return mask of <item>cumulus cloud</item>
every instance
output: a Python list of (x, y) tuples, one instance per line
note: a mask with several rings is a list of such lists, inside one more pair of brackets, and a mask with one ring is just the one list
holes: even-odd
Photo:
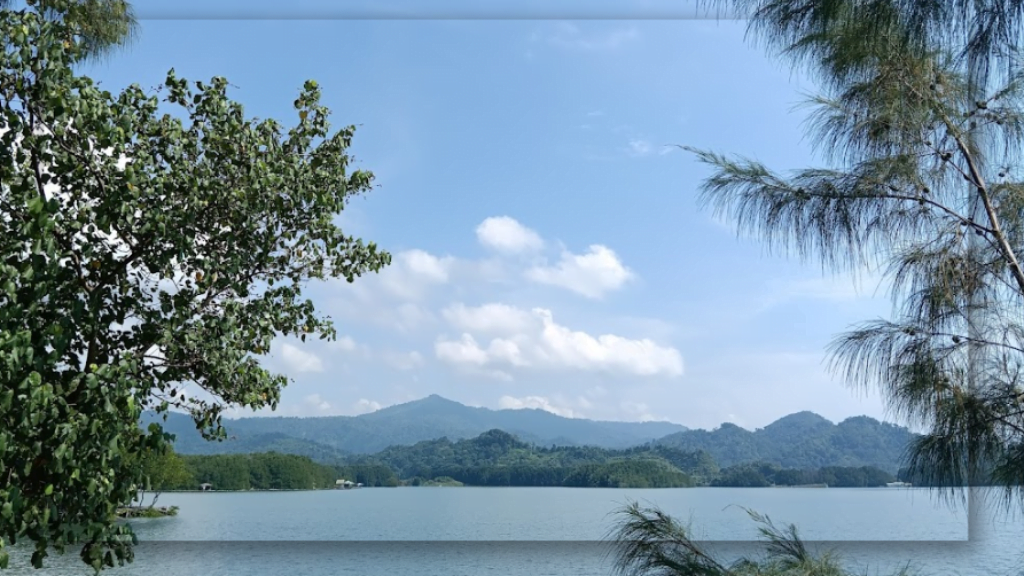
[(303, 401), (303, 404), (308, 408), (315, 412), (326, 412), (331, 410), (331, 404), (324, 399), (318, 394), (312, 394), (306, 396)]
[(586, 254), (574, 254), (565, 250), (558, 264), (551, 266), (537, 266), (527, 270), (526, 277), (534, 282), (562, 287), (590, 298), (599, 299), (609, 292), (619, 289), (627, 282), (634, 278), (635, 274), (622, 263), (614, 251), (602, 245), (590, 245)]
[(573, 418), (579, 416), (571, 409), (554, 405), (548, 398), (540, 396), (529, 396), (518, 398), (506, 395), (499, 398), (499, 407), (502, 409), (540, 409), (561, 416), (569, 418)]
[(456, 303), (442, 310), (441, 315), (450, 325), (464, 332), (500, 335), (517, 334), (524, 332), (534, 325), (536, 320), (534, 315), (527, 311), (511, 306), (499, 303), (491, 303), (476, 307), (468, 307), (461, 303)]
[(365, 344), (359, 342), (350, 336), (341, 336), (330, 346), (345, 353), (368, 358), (373, 354), (370, 347)]
[(476, 229), (476, 234), (479, 242), (486, 247), (502, 253), (513, 254), (539, 250), (545, 246), (542, 238), (533, 230), (524, 226), (514, 219), (507, 216), (486, 218)]
[(320, 358), (316, 355), (312, 353), (304, 351), (297, 347), (284, 342), (281, 346), (281, 359), (290, 371), (304, 373), (314, 373), (323, 371), (323, 364)]
[[(456, 366), (479, 368), (509, 367), (520, 368), (526, 367), (616, 372), (642, 376), (680, 376), (683, 372), (683, 358), (676, 348), (662, 346), (649, 339), (636, 340), (610, 334), (595, 336), (557, 324), (549, 310), (537, 308), (529, 312), (509, 307), (521, 316), (524, 326), (521, 332), (493, 338), (483, 344), (469, 332), (464, 332), (458, 340), (442, 339), (435, 343), (435, 353), (438, 359)], [(486, 306), (475, 308), (463, 308), (463, 314), (455, 320), (480, 314)]]
[(347, 351), (353, 351), (357, 349), (357, 344), (354, 339), (348, 336), (343, 336), (337, 339), (335, 345), (342, 350)]
[(436, 283), (445, 283), (448, 279), (448, 269), (452, 260), (450, 257), (443, 258), (439, 258), (424, 251), (416, 249), (403, 252), (399, 254), (399, 258), (404, 264), (406, 268), (414, 274)]
[(439, 257), (422, 250), (415, 249), (397, 253), (393, 257), (391, 265), (382, 271), (380, 277), (385, 289), (395, 296), (407, 300), (418, 300), (422, 298), (426, 290), (432, 286), (445, 284), (449, 281), (451, 269), (455, 259), (449, 256)]
[(511, 340), (499, 338), (492, 339), (486, 348), (482, 348), (471, 334), (464, 333), (459, 340), (451, 341), (440, 340), (435, 345), (435, 353), (440, 360), (455, 364), (463, 364), (481, 367), (494, 363), (506, 363), (515, 366), (524, 366), (528, 364), (523, 358), (523, 354), (517, 343)]
[(556, 359), (558, 363), (580, 369), (604, 369), (619, 370), (643, 376), (665, 375), (680, 376), (683, 372), (683, 362), (681, 354), (674, 348), (661, 346), (649, 339), (634, 340), (615, 335), (607, 334), (595, 337), (581, 331), (573, 331), (554, 322), (552, 312), (536, 308), (535, 313), (541, 318), (543, 325), (541, 340), (543, 351), (551, 358)]
[(383, 406), (378, 402), (364, 398), (359, 400), (352, 405), (352, 411), (357, 415), (371, 413), (380, 410)]

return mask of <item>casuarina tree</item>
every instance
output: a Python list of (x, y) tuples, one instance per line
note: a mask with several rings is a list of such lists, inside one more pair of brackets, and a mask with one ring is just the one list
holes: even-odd
[[(51, 20), (62, 20), (78, 39), (82, 54), (88, 58), (95, 59), (108, 54), (116, 48), (126, 45), (135, 37), (139, 26), (130, 3), (125, 0), (26, 0), (25, 4), (32, 7), (42, 16)], [(0, 9), (10, 9), (16, 3), (11, 0), (0, 0)]]

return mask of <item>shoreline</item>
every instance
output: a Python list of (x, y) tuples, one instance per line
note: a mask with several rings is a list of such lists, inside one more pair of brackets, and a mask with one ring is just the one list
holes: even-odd
[(146, 518), (155, 518), (175, 516), (178, 514), (179, 506), (163, 506), (159, 507), (153, 506), (127, 506), (119, 507), (115, 513), (115, 517), (119, 519)]
[(367, 489), (420, 488), (475, 488), (494, 489), (517, 488), (569, 489), (592, 490), (686, 490), (700, 488), (725, 489), (725, 490), (740, 489), (845, 489), (867, 490), (890, 489), (896, 488), (903, 489), (924, 489), (920, 486), (904, 487), (871, 486), (849, 487), (839, 487), (822, 484), (820, 485), (783, 485), (761, 486), (700, 486), (678, 487), (584, 487), (562, 486), (499, 486), (449, 485), (393, 486), (365, 487), (346, 489), (328, 488), (306, 489), (254, 489), (232, 490), (161, 490), (160, 494), (195, 493), (254, 493), (291, 492), (329, 492), (333, 491), (344, 492)]

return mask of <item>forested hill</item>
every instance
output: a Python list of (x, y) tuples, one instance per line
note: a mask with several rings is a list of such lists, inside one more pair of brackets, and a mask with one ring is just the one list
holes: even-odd
[[(622, 448), (644, 444), (672, 433), (687, 430), (684, 426), (666, 422), (615, 422), (568, 418), (536, 409), (498, 410), (470, 407), (432, 394), (426, 398), (355, 417), (259, 417), (225, 420), (225, 427), (232, 440), (219, 443), (208, 443), (200, 437), (188, 416), (172, 413), (164, 425), (166, 430), (176, 435), (175, 449), (182, 454), (246, 453), (273, 450), (317, 457), (324, 453), (374, 453), (393, 445), (411, 445), (417, 442), (445, 437), (452, 439), (472, 438), (492, 429), (500, 429), (536, 445), (590, 445), (611, 448)], [(153, 421), (154, 414), (146, 414), (143, 424)]]
[(420, 442), (412, 446), (391, 447), (377, 454), (350, 458), (348, 464), (356, 466), (383, 465), (393, 470), (403, 480), (450, 478), (465, 484), (483, 486), (670, 487), (690, 486), (702, 478), (710, 478), (717, 473), (717, 466), (706, 455), (698, 453), (685, 454), (673, 449), (636, 448), (619, 450), (590, 447), (539, 447), (528, 444), (501, 430), (491, 430), (475, 438), (455, 441), (444, 439)]
[(308, 458), (273, 453), (217, 455), (160, 455), (147, 462), (147, 471), (155, 489), (193, 489), (201, 483), (209, 483), (219, 490), (274, 489), (304, 489), (332, 487), (337, 476), (366, 486), (437, 485), (568, 487), (627, 487), (636, 488), (685, 487), (699, 485), (726, 486), (785, 486), (815, 484), (850, 487), (882, 486), (896, 479), (891, 473), (868, 467), (833, 467), (818, 469), (783, 469), (768, 463), (747, 464), (721, 469), (705, 451), (688, 452), (664, 446), (652, 445), (617, 450), (592, 447), (540, 447), (526, 443), (503, 431), (491, 430), (475, 438), (454, 441), (442, 439), (421, 442), (411, 446), (395, 446), (373, 455), (353, 455), (332, 465), (314, 462)]
[[(594, 447), (539, 447), (524, 442), (502, 430), (491, 430), (475, 438), (453, 441), (445, 438), (421, 442), (411, 446), (395, 446), (373, 455), (352, 456), (345, 461), (351, 466), (382, 465), (394, 470), (401, 479), (449, 477), (464, 483), (476, 485), (510, 485), (553, 486), (566, 485), (566, 478), (574, 474), (594, 474), (598, 472), (618, 479), (608, 485), (652, 486), (689, 485), (690, 479), (684, 479), (681, 473), (700, 481), (707, 481), (717, 475), (718, 467), (706, 453), (681, 451), (674, 448), (651, 446), (622, 449), (609, 449)], [(584, 480), (570, 485), (590, 485)]]
[[(177, 437), (175, 448), (179, 454), (218, 454), (275, 452), (307, 456), (319, 462), (339, 462), (351, 455), (379, 453), (393, 446), (407, 446), (443, 438), (453, 441), (472, 438), (495, 428), (516, 436), (520, 441), (538, 446), (591, 446), (616, 450), (647, 445), (676, 448), (685, 452), (706, 451), (720, 466), (727, 467), (740, 463), (763, 462), (787, 468), (805, 469), (832, 466), (874, 466), (894, 474), (913, 435), (907, 429), (862, 416), (850, 418), (836, 425), (811, 411), (788, 415), (762, 429), (751, 431), (727, 423), (714, 430), (688, 430), (681, 425), (664, 422), (607, 422), (566, 418), (538, 410), (493, 410), (469, 407), (435, 395), (361, 416), (302, 418), (265, 417), (224, 420), (229, 439), (223, 442), (207, 442), (199, 436), (189, 416), (171, 413), (164, 427)], [(155, 418), (147, 413), (144, 425)]]
[(732, 424), (724, 424), (712, 431), (690, 430), (669, 435), (657, 441), (657, 445), (688, 451), (700, 450), (708, 452), (720, 466), (725, 467), (757, 461), (775, 464), (784, 468), (817, 468), (831, 466), (873, 466), (894, 474), (900, 467), (902, 456), (914, 436), (908, 429), (863, 416), (853, 417), (836, 424), (812, 412), (800, 412), (785, 417), (765, 427), (752, 432)]

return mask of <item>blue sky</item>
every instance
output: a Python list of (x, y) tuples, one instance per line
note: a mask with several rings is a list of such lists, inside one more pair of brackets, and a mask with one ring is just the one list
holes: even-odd
[[(279, 342), (267, 362), (293, 378), (278, 413), (303, 415), (356, 414), (435, 393), (467, 404), (491, 407), (541, 407), (564, 415), (615, 420), (665, 419), (705, 429), (729, 421), (753, 429), (797, 410), (813, 410), (835, 421), (856, 414), (885, 416), (877, 396), (852, 390), (825, 369), (825, 348), (832, 337), (855, 322), (887, 314), (890, 307), (869, 281), (856, 288), (848, 277), (825, 276), (815, 264), (767, 255), (756, 240), (738, 239), (730, 226), (697, 207), (697, 188), (709, 171), (675, 143), (754, 157), (782, 170), (819, 163), (801, 128), (807, 111), (795, 108), (815, 86), (744, 38), (745, 22), (705, 20), (398, 20), (194, 19), (207, 14), (201, 2), (182, 3), (172, 10), (148, 0), (136, 2), (142, 33), (132, 47), (85, 71), (112, 90), (133, 82), (154, 87), (171, 67), (189, 80), (226, 76), (249, 115), (294, 122), (291, 104), (305, 79), (319, 81), (336, 126), (359, 125), (352, 150), (359, 167), (375, 172), (379, 189), (352, 204), (339, 219), (346, 229), (393, 252), (395, 264), (381, 275), (311, 287), (311, 296), (323, 312), (334, 317), (341, 339), (334, 343)], [(260, 1), (243, 10), (218, 2), (219, 16), (282, 16)], [(331, 4), (309, 0), (288, 5), (306, 17)], [(639, 2), (637, 11), (659, 6)]]

